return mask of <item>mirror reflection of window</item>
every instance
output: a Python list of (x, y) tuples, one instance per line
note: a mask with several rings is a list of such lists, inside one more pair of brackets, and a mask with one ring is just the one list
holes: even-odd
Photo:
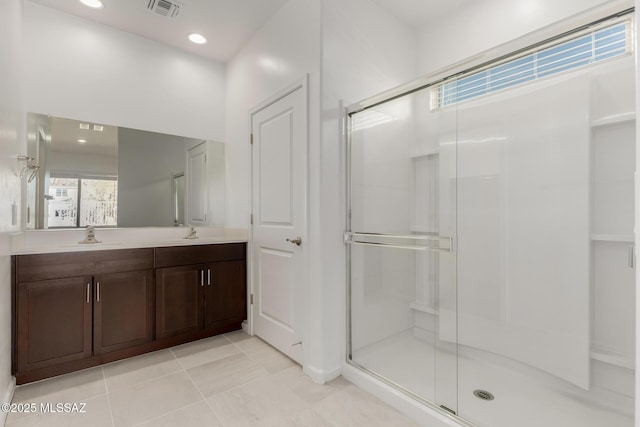
[(81, 193), (79, 209), (80, 213), (79, 219), (80, 227), (84, 227), (90, 225), (101, 227), (115, 227), (117, 224), (117, 179), (85, 179), (81, 181)]
[(57, 177), (52, 175), (50, 179), (48, 209), (48, 221), (49, 227), (70, 228), (92, 225), (100, 227), (113, 227), (117, 225), (117, 178), (99, 178)]

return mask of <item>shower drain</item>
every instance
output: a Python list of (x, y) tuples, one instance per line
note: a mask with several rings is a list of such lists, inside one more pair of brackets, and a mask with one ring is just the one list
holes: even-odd
[(477, 398), (488, 401), (494, 400), (494, 395), (488, 391), (477, 389), (479, 390), (474, 390), (473, 393)]

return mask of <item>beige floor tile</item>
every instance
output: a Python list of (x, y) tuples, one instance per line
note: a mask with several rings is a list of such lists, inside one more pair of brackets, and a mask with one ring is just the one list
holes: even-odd
[(271, 427), (336, 427), (329, 423), (323, 416), (312, 409), (307, 409), (294, 415), (279, 420), (271, 425)]
[(187, 370), (194, 383), (205, 397), (224, 392), (245, 384), (268, 375), (268, 371), (263, 367), (250, 359), (245, 354), (241, 354), (234, 355), (198, 366)]
[[(93, 397), (105, 394), (106, 390), (103, 374), (101, 367), (97, 367), (60, 376), (41, 381), (19, 386), (16, 388), (12, 402), (26, 402), (39, 404), (43, 402), (70, 403), (81, 402)], [(8, 421), (15, 421), (16, 419), (23, 418), (29, 414), (21, 413), (11, 413), (7, 416)]]
[[(89, 426), (94, 427), (112, 427), (112, 422), (108, 399), (106, 395), (101, 395), (79, 403), (86, 403), (83, 409), (86, 412), (72, 412), (44, 413), (39, 406), (39, 413), (33, 416), (19, 419), (14, 422), (8, 422), (5, 427), (85, 427)], [(48, 402), (53, 404), (66, 402)], [(79, 405), (77, 408), (81, 409)]]
[(14, 395), (13, 402), (32, 402), (46, 397), (49, 400), (55, 398), (59, 401), (66, 401), (70, 402), (93, 397), (106, 393), (103, 375), (101, 367), (93, 368), (56, 377), (41, 381), (19, 386), (17, 387)]
[(274, 373), (297, 365), (294, 361), (270, 346), (260, 347), (256, 349), (244, 352), (248, 357), (262, 366), (270, 373)]
[(223, 335), (214, 337), (179, 346), (171, 349), (174, 354), (184, 369), (188, 369), (194, 367), (213, 361), (221, 359), (235, 354), (239, 354), (240, 350), (227, 339)]
[(290, 389), (267, 377), (223, 393), (216, 394), (208, 398), (208, 402), (224, 425), (236, 427), (255, 426), (270, 426), (281, 420), (291, 418), (304, 411), (310, 409), (309, 405), (295, 395)]
[(39, 406), (41, 402), (62, 403), (87, 403), (87, 414), (9, 414), (6, 427), (121, 427), (132, 426), (155, 427), (255, 427), (327, 427), (331, 426), (412, 427), (417, 426), (410, 419), (340, 377), (324, 385), (315, 384), (302, 370), (300, 366), (258, 338), (240, 331), (164, 350), (17, 388), (13, 402), (33, 402)]
[(322, 384), (317, 384), (312, 381), (305, 375), (302, 380), (292, 388), (292, 391), (307, 403), (313, 404), (331, 396), (341, 390), (328, 384), (320, 385)]
[(334, 394), (348, 387), (351, 383), (343, 378), (339, 377), (325, 384), (317, 384), (313, 382), (309, 376), (305, 375), (299, 366), (295, 366), (279, 372), (273, 375), (274, 380), (286, 386), (293, 391), (296, 395), (309, 404), (313, 404)]
[(241, 351), (246, 352), (256, 351), (257, 350), (267, 348), (271, 348), (269, 345), (259, 338), (255, 336), (233, 342)]
[(111, 363), (103, 366), (108, 391), (110, 392), (129, 387), (135, 384), (146, 381), (179, 371), (182, 369), (170, 349), (150, 353)]
[(252, 337), (242, 330), (238, 330), (236, 331), (235, 331), (224, 334), (224, 336), (228, 339), (233, 343), (251, 338)]
[(140, 427), (224, 427), (209, 407), (206, 402), (202, 401), (192, 405), (188, 406), (160, 417), (138, 425)]
[(397, 411), (375, 397), (352, 385), (350, 385), (342, 390), (314, 404), (313, 409), (319, 413), (333, 425), (340, 426), (352, 426), (385, 427), (389, 426), (400, 427), (417, 427), (418, 425), (406, 416)]
[(132, 426), (171, 412), (202, 400), (202, 396), (195, 387), (187, 374), (182, 371), (148, 381), (136, 384), (128, 388), (109, 393), (114, 422), (116, 427), (123, 426)]

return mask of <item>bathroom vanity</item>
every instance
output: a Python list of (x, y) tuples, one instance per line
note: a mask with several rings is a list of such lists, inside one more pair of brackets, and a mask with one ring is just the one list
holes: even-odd
[(117, 245), (105, 248), (98, 245), (61, 252), (16, 254), (12, 256), (12, 372), (20, 384), (82, 369), (238, 329), (246, 318), (246, 242), (220, 240), (214, 243), (184, 241), (172, 246), (134, 247), (121, 248)]

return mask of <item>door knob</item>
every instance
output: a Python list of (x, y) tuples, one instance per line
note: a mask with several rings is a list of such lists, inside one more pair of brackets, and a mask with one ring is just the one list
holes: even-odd
[(299, 236), (294, 239), (288, 239), (287, 237), (286, 241), (296, 244), (298, 246), (300, 246), (302, 241), (300, 236)]

